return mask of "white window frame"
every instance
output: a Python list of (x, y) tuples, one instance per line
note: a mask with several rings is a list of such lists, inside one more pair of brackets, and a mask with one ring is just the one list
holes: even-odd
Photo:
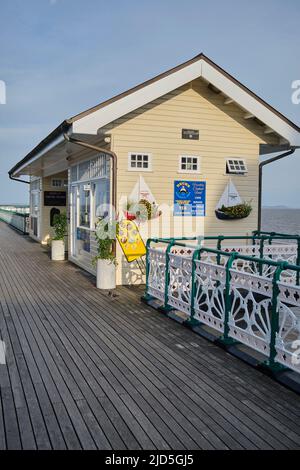
[[(63, 180), (60, 178), (52, 178), (51, 181), (51, 187), (56, 188), (62, 188), (63, 186)], [(54, 184), (54, 181), (59, 182), (59, 184)]]
[[(234, 157), (230, 158), (227, 158), (226, 161), (226, 174), (231, 174), (244, 176), (245, 175), (248, 173), (248, 169), (246, 161), (246, 159), (239, 157)], [(238, 162), (238, 166), (242, 166), (242, 164), (245, 168), (245, 170), (230, 168), (230, 164), (231, 165), (233, 164), (229, 162), (233, 162), (236, 161)]]
[[(181, 155), (179, 156), (178, 165), (178, 173), (189, 174), (200, 174), (201, 172), (201, 157), (196, 155), (191, 155), (185, 154), (187, 155)], [(191, 170), (186, 169), (182, 169), (182, 165), (184, 164), (183, 159), (184, 158), (188, 158), (197, 159), (197, 169), (195, 170), (191, 169)], [(193, 164), (195, 163), (190, 162)]]
[[(128, 155), (128, 171), (143, 172), (147, 172), (152, 171), (152, 154), (151, 154), (147, 152), (129, 152)], [(131, 167), (132, 160), (132, 156), (139, 156), (139, 155), (148, 157), (148, 168), (137, 168)]]

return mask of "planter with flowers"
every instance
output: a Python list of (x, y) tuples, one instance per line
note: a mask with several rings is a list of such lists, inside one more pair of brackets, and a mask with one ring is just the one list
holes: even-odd
[(243, 219), (248, 217), (252, 211), (252, 208), (251, 203), (243, 202), (243, 203), (235, 205), (236, 206), (227, 207), (223, 204), (221, 208), (215, 210), (216, 216), (217, 218), (221, 220), (236, 220)]

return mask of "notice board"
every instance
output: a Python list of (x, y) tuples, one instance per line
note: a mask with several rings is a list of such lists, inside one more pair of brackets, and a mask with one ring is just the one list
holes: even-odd
[(202, 181), (188, 181), (178, 180), (174, 182), (174, 216), (181, 216), (204, 217), (206, 214), (206, 182)]

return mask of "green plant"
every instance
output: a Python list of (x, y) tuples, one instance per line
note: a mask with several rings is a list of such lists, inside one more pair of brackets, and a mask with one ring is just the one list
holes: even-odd
[(145, 211), (147, 211), (147, 216), (149, 221), (152, 217), (152, 207), (151, 203), (147, 200), (146, 199), (142, 199), (139, 201), (139, 205), (145, 207)]
[(244, 202), (244, 203), (230, 207), (227, 207), (223, 205), (219, 210), (230, 217), (231, 218), (235, 219), (248, 217), (252, 211), (252, 209), (251, 202)]
[(67, 234), (67, 216), (65, 212), (61, 212), (63, 213), (57, 214), (55, 215), (53, 219), (53, 226), (55, 234), (53, 238), (53, 240), (64, 240), (64, 239)]
[(96, 265), (97, 260), (108, 260), (116, 265), (117, 263), (115, 255), (113, 251), (113, 246), (115, 242), (116, 222), (108, 222), (101, 219), (97, 224), (96, 228), (95, 237), (97, 245), (97, 254), (92, 261), (93, 265)]

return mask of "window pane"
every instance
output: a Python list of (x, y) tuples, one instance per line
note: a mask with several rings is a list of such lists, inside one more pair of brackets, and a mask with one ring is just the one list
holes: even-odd
[(134, 168), (136, 167), (136, 162), (132, 161), (131, 163), (131, 167)]
[(71, 168), (71, 181), (73, 182), (78, 180), (77, 171), (77, 165), (72, 167)]
[(106, 217), (109, 213), (109, 201), (110, 197), (109, 190), (109, 181), (105, 179), (98, 182), (93, 185), (94, 193), (94, 222), (97, 223), (98, 219)]
[(182, 164), (182, 170), (186, 170), (186, 164)]
[(138, 161), (141, 161), (143, 159), (142, 155), (138, 155), (137, 158)]
[(137, 162), (137, 167), (140, 168), (142, 167), (142, 162)]
[(143, 162), (143, 168), (148, 168), (148, 162)]
[(193, 165), (193, 170), (196, 171), (197, 171), (198, 167), (197, 164), (195, 165)]
[(148, 155), (143, 155), (143, 160), (147, 162), (148, 162)]
[(80, 163), (78, 168), (79, 170), (79, 180), (82, 180), (89, 179), (90, 175), (90, 162), (88, 161), (86, 162), (84, 162)]
[(181, 157), (183, 158), (181, 159), (182, 163), (186, 163), (186, 158), (185, 157)]
[(83, 227), (90, 227), (90, 185), (88, 184), (86, 185), (81, 185), (80, 188), (80, 198), (79, 217), (79, 225)]

